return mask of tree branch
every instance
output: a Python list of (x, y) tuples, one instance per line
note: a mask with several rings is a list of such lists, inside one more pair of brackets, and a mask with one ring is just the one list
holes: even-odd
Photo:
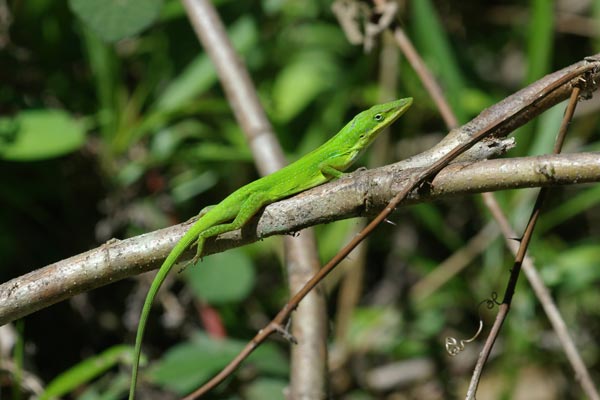
[[(114, 240), (92, 250), (44, 267), (0, 285), (0, 324), (6, 323), (78, 294), (142, 272), (157, 268), (173, 246), (190, 227), (188, 222), (124, 240)], [(312, 189), (297, 196), (270, 205), (243, 230), (228, 233), (206, 243), (205, 254), (210, 254), (241, 246), (269, 236), (296, 232), (306, 227), (360, 215), (375, 214), (389, 201), (406, 180), (422, 171), (424, 167), (404, 169), (402, 162), (372, 170), (355, 172), (337, 181)], [(475, 163), (458, 163), (450, 165), (439, 173), (430, 185), (412, 193), (403, 205), (446, 198), (462, 194), (541, 186), (551, 186), (600, 181), (600, 153), (581, 153), (480, 161)], [(190, 251), (186, 258), (192, 258), (194, 252)]]
[[(312, 225), (364, 214), (371, 214), (389, 200), (405, 180), (444, 155), (472, 141), (471, 136), (477, 132), (485, 132), (488, 139), (474, 146), (460, 157), (460, 161), (477, 160), (501, 153), (513, 143), (508, 139), (499, 139), (547, 109), (568, 97), (574, 84), (583, 84), (584, 93), (593, 91), (600, 80), (600, 55), (595, 55), (545, 77), (485, 110), (473, 120), (459, 128), (454, 129), (435, 147), (409, 159), (374, 171), (381, 171), (382, 176), (368, 172), (356, 173), (347, 178), (310, 190), (290, 199), (270, 205), (240, 232), (235, 232), (207, 241), (205, 255), (245, 244), (270, 235), (290, 233)], [(125, 240), (107, 243), (96, 249), (45, 267), (0, 285), (0, 325), (16, 319), (82, 292), (158, 267), (162, 260), (187, 229), (187, 223)], [(451, 166), (460, 170), (438, 175), (431, 186), (409, 196), (408, 202), (422, 201), (421, 196), (429, 200), (456, 194), (534, 186), (599, 181), (599, 157), (597, 153), (539, 157), (521, 159), (524, 164), (514, 170), (522, 171), (530, 178), (513, 183), (515, 173), (503, 174), (504, 165), (520, 162), (516, 160), (489, 161), (483, 171), (490, 174), (490, 180), (477, 185), (472, 184), (473, 176), (465, 175), (471, 168)], [(442, 179), (455, 182), (452, 190), (439, 194), (437, 187), (448, 187)], [(583, 159), (588, 160), (580, 165), (580, 171), (574, 171), (569, 165)], [(557, 165), (539, 163), (543, 160), (555, 160)], [(458, 177), (465, 180), (459, 185)]]

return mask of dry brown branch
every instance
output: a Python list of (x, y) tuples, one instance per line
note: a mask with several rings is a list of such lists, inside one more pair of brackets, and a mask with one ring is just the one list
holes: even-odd
[[(600, 397), (587, 368), (572, 338), (568, 328), (557, 307), (551, 295), (549, 290), (544, 283), (535, 266), (532, 260), (526, 255), (522, 264), (523, 270), (530, 284), (541, 304), (560, 342), (571, 365), (576, 372), (575, 377), (580, 383), (588, 398), (594, 400), (598, 400)], [(495, 198), (491, 193), (486, 193), (483, 197), (487, 207), (503, 233), (506, 245), (515, 256), (518, 250), (519, 244), (511, 238), (517, 237), (517, 235), (512, 229)]]
[[(522, 263), (524, 272), (555, 330), (563, 348), (575, 372), (576, 379), (579, 380), (584, 391), (590, 399), (599, 399), (600, 395), (592, 382), (590, 375), (567, 329), (564, 321), (548, 290), (538, 275), (534, 264), (526, 257)], [(453, 113), (446, 101), (439, 86), (400, 27), (396, 27), (394, 33), (399, 47), (403, 50), (435, 102), (448, 126), (452, 127), (455, 120)], [(512, 238), (516, 237), (510, 228), (506, 218), (498, 206), (493, 193), (487, 192), (482, 195), (485, 204), (501, 226), (507, 245), (518, 259), (517, 246)], [(457, 257), (452, 257), (439, 267), (440, 271), (434, 271), (428, 279), (424, 279), (422, 287), (440, 285), (442, 281), (446, 280), (464, 264), (454, 262)], [(482, 363), (476, 367), (467, 398), (475, 396), (478, 377), (485, 362), (484, 357), (480, 358)], [(562, 124), (561, 131), (554, 150), (556, 154), (562, 145), (566, 131), (566, 124)], [(577, 87), (571, 95), (571, 108), (575, 106), (573, 98), (579, 98), (579, 91)], [(464, 250), (469, 252), (469, 247), (479, 241), (474, 238)], [(500, 324), (499, 322), (490, 335), (497, 334)], [(416, 295), (416, 289), (411, 292)], [(506, 307), (500, 311), (507, 311)], [(591, 59), (597, 59), (596, 55)], [(493, 342), (492, 338), (489, 342)]]
[[(543, 204), (548, 194), (548, 187), (543, 187), (538, 194), (530, 218), (519, 243), (515, 256), (515, 260), (512, 268), (503, 299), (493, 326), (477, 361), (467, 393), (466, 399), (471, 400), (475, 399), (478, 386), (483, 369), (509, 311), (516, 288), (522, 265), (537, 222), (541, 213)], [(598, 399), (599, 395), (592, 382), (588, 372), (568, 334), (565, 336), (561, 336), (561, 340), (577, 376), (581, 381), (583, 388), (591, 399)], [(581, 91), (579, 87), (574, 87), (559, 131), (553, 151), (554, 155), (560, 153), (565, 139), (568, 127), (572, 119)], [(556, 309), (550, 296), (539, 296), (540, 301), (545, 304), (545, 310)], [(575, 350), (574, 354), (569, 354), (571, 350)], [(559, 321), (563, 320), (558, 313)]]

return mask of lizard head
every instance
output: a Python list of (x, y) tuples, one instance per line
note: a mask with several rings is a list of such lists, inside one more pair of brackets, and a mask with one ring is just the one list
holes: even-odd
[(354, 139), (357, 149), (362, 150), (369, 146), (372, 142), (382, 130), (391, 124), (397, 119), (409, 108), (413, 101), (413, 98), (405, 98), (385, 103), (376, 105), (358, 114), (352, 121), (352, 130), (357, 135)]

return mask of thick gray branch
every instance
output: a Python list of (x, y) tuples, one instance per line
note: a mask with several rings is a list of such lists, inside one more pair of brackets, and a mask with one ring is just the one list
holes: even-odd
[[(114, 240), (90, 251), (44, 267), (0, 285), (0, 325), (16, 319), (82, 292), (158, 267), (174, 245), (187, 230), (190, 223), (184, 223), (164, 229), (124, 240)], [(306, 227), (360, 215), (377, 213), (399, 189), (411, 174), (416, 173), (420, 168), (405, 169), (402, 162), (372, 170), (355, 172), (339, 180), (310, 190), (292, 198), (271, 204), (241, 231), (231, 232), (206, 243), (206, 255), (246, 244), (268, 236), (296, 232)], [(508, 159), (490, 160), (473, 163), (458, 163), (450, 165), (439, 173), (431, 184), (410, 195), (405, 204), (436, 200), (458, 195), (508, 189), (542, 186), (551, 186), (600, 181), (600, 153), (581, 153)], [(194, 254), (190, 251), (188, 257)]]

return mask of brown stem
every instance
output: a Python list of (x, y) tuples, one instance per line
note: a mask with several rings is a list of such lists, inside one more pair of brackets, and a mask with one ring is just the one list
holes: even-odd
[[(524, 271), (535, 293), (543, 307), (556, 333), (575, 372), (575, 376), (580, 381), (584, 391), (590, 399), (600, 400), (600, 396), (593, 383), (589, 373), (569, 333), (565, 323), (550, 295), (548, 290), (542, 281), (533, 264), (530, 260), (526, 259), (523, 265)], [(416, 70), (423, 70), (425, 73), (418, 73), (438, 107), (448, 126), (453, 127), (452, 122), (455, 118), (443, 96), (441, 90), (418, 55), (414, 56), (414, 47), (402, 31), (396, 30), (398, 44), (404, 51)], [(508, 247), (517, 255), (518, 250), (512, 238), (516, 236), (512, 231), (506, 218), (497, 203), (493, 193), (483, 193), (484, 203), (501, 227)], [(497, 334), (508, 311), (508, 307), (502, 306), (498, 316), (491, 336)], [(555, 144), (555, 153), (562, 147), (567, 125), (563, 124), (560, 131), (559, 136)], [(480, 376), (484, 365), (483, 363), (476, 366), (473, 376)], [(490, 352), (494, 342), (488, 341), (481, 353)], [(598, 59), (597, 55), (585, 59), (592, 62)], [(569, 107), (575, 107), (575, 102), (570, 102)], [(592, 81), (596, 78), (588, 76), (588, 80)], [(471, 393), (474, 397), (475, 390)]]
[(420, 79), (429, 94), (436, 105), (448, 129), (452, 129), (458, 126), (458, 121), (447, 101), (439, 84), (418, 53), (410, 40), (406, 35), (403, 29), (397, 26), (394, 30), (394, 37), (398, 46), (403, 52)]
[[(529, 220), (522, 237), (520, 243), (506, 288), (503, 300), (491, 331), (481, 352), (477, 361), (467, 393), (466, 399), (474, 399), (484, 366), (490, 354), (496, 339), (509, 311), (527, 249), (529, 245), (545, 199), (548, 193), (548, 188), (542, 188), (539, 192)], [(556, 154), (560, 153), (568, 127), (573, 115), (581, 90), (579, 87), (575, 86), (572, 91), (569, 103), (566, 110), (553, 151)]]

